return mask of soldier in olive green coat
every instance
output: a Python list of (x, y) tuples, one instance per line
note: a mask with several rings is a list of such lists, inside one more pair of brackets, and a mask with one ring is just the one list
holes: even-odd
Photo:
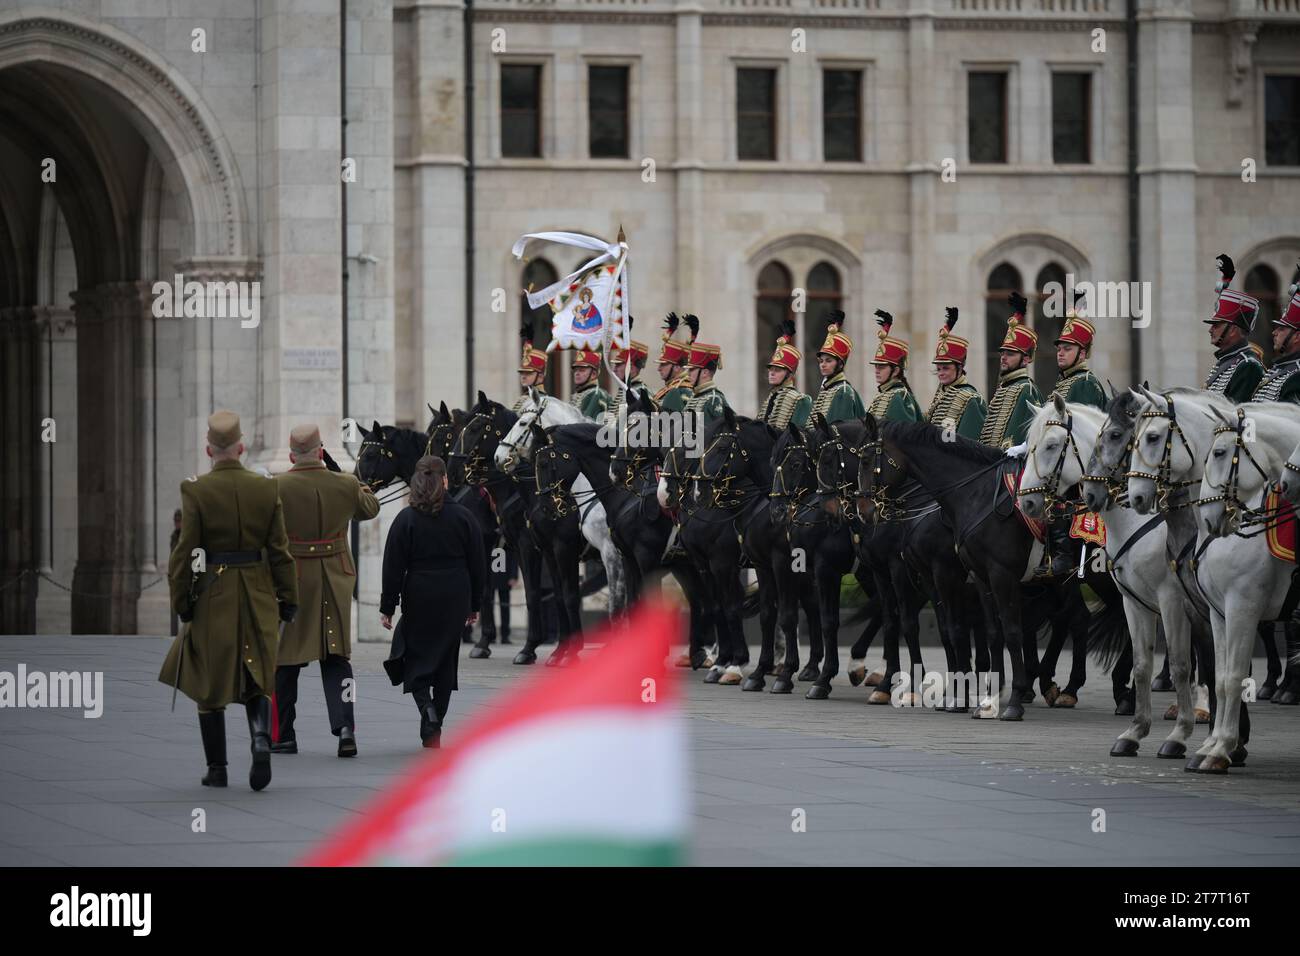
[(1037, 334), (1022, 323), (1028, 303), (1021, 294), (1013, 292), (1009, 298), (1013, 313), (1008, 322), (1007, 330), (1000, 349), (998, 384), (988, 404), (984, 423), (979, 436), (979, 442), (1005, 451), (1024, 442), (1034, 414), (1033, 406), (1042, 404), (1042, 398), (1030, 374), (1037, 338)]
[(701, 413), (705, 427), (722, 418), (729, 405), (724, 394), (714, 382), (714, 374), (721, 366), (720, 346), (692, 342), (689, 362), (687, 368), (691, 378), (692, 396), (685, 409), (688, 414)]
[(859, 393), (845, 377), (844, 369), (853, 347), (852, 341), (841, 329), (845, 317), (843, 311), (833, 311), (827, 317), (830, 321), (825, 339), (817, 354), (817, 360), (822, 379), (818, 393), (813, 400), (812, 414), (822, 414), (830, 424), (851, 419), (861, 419), (865, 413), (865, 407)]
[(878, 421), (921, 422), (925, 420), (919, 405), (905, 378), (905, 367), (910, 348), (905, 341), (889, 336), (894, 318), (888, 313), (878, 309), (875, 314), (880, 327), (878, 348), (872, 362), (879, 391), (867, 411)]
[(651, 398), (662, 411), (683, 412), (692, 395), (691, 380), (684, 367), (690, 356), (689, 344), (675, 337), (681, 323), (676, 313), (669, 313), (665, 321), (661, 352), (658, 358), (658, 372), (665, 385)]
[(574, 354), (572, 362), (572, 374), (574, 391), (569, 401), (571, 405), (579, 410), (587, 418), (594, 421), (603, 421), (605, 413), (612, 404), (611, 397), (598, 383), (601, 361), (600, 353), (586, 349), (577, 349)]
[(793, 381), (803, 354), (793, 344), (795, 326), (792, 320), (787, 319), (782, 321), (781, 334), (768, 364), (768, 383), (772, 388), (757, 419), (779, 430), (791, 424), (798, 428), (806, 428), (812, 412), (812, 399), (797, 389)]
[(354, 476), (327, 468), (318, 426), (310, 424), (295, 426), (290, 435), (291, 470), (276, 477), (290, 548), (296, 562), (300, 610), (294, 621), (286, 625), (281, 636), (275, 683), (275, 701), (279, 733), (272, 750), (276, 753), (298, 753), (294, 725), (300, 670), (312, 661), (319, 661), (331, 732), (339, 738), (338, 755), (346, 758), (357, 755), (352, 695), (346, 691), (344, 682), (352, 680), (350, 630), (351, 602), (357, 574), (349, 549), (348, 534), (351, 521), (373, 519), (381, 510), (376, 496)]
[(978, 442), (986, 414), (986, 405), (978, 390), (965, 379), (965, 366), (969, 345), (968, 340), (950, 334), (958, 319), (958, 308), (947, 307), (945, 325), (941, 328), (933, 362), (940, 385), (927, 412), (926, 419), (929, 423), (946, 429), (955, 427), (955, 434)]
[(277, 620), (292, 621), (298, 600), (293, 558), (290, 554), (277, 485), (273, 480), (245, 469), (239, 460), (244, 450), (238, 415), (220, 410), (208, 419), (207, 452), (214, 462), (210, 473), (181, 482), (182, 518), (181, 533), (169, 559), (169, 579), (173, 609), (187, 625), (171, 645), (158, 678), (196, 701), (208, 772), (201, 781), (205, 786), (227, 786), (224, 708), (238, 701), (246, 706), (253, 756), (250, 784), (255, 791), (264, 788), (271, 779), (270, 701), (278, 650)]
[(1094, 327), (1079, 314), (1070, 314), (1055, 342), (1057, 362), (1060, 378), (1052, 390), (1052, 395), (1060, 395), (1066, 402), (1090, 405), (1103, 411), (1108, 407), (1108, 400), (1104, 387), (1088, 367), (1088, 360), (1095, 331)]

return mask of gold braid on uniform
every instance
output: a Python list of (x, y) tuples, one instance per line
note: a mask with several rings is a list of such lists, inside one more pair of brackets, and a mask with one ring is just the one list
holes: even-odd
[(988, 405), (986, 418), (980, 434), (980, 442), (989, 445), (1005, 443), (1005, 433), (1012, 413), (1017, 403), (1021, 391), (1029, 382), (1028, 376), (1014, 383), (1009, 383), (997, 388)]
[(771, 391), (769, 395), (763, 411), (762, 420), (778, 429), (784, 429), (788, 424), (799, 402), (804, 396), (793, 387), (781, 386)]
[(947, 419), (951, 419), (955, 425), (959, 425), (966, 406), (974, 394), (973, 390), (953, 386), (943, 386), (936, 393), (926, 414), (926, 421), (932, 424), (940, 425)]

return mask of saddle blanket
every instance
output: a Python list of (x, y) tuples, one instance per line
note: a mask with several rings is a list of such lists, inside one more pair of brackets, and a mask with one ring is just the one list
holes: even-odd
[(1296, 562), (1296, 532), (1297, 524), (1293, 508), (1283, 497), (1275, 492), (1270, 491), (1266, 497), (1265, 506), (1269, 519), (1266, 537), (1270, 553), (1274, 557), (1284, 561)]
[(1003, 481), (1012, 501), (1015, 505), (1016, 512), (1039, 543), (1045, 543), (1045, 526), (1042, 521), (1030, 518), (1020, 510), (1017, 492), (1023, 468), (1023, 464), (1020, 468), (1003, 470)]

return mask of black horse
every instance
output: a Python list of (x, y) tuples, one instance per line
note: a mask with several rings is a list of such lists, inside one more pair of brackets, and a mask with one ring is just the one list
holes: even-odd
[[(1012, 659), (1012, 690), (998, 716), (1004, 720), (1023, 720), (1025, 696), (1032, 694), (1033, 673), (1027, 665), (1033, 654), (1026, 654), (1027, 633), (1024, 626), (1021, 581), (1027, 576), (1035, 538), (1019, 515), (1004, 476), (1015, 472), (1019, 463), (997, 450), (959, 436), (951, 436), (935, 426), (915, 423), (877, 423), (869, 417), (864, 420), (866, 442), (879, 450), (879, 462), (860, 483), (863, 496), (874, 499), (882, 490), (894, 495), (912, 479), (918, 480), (939, 503), (952, 527), (957, 555), (976, 578), (990, 635), (999, 630)], [(1093, 574), (1087, 580), (1107, 606), (1091, 623), (1089, 647), (1113, 661), (1129, 648), (1120, 596), (1107, 575)], [(1063, 586), (1079, 586), (1073, 576)]]

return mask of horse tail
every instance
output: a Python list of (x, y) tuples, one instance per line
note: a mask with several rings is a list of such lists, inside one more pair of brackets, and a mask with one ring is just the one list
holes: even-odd
[(1102, 610), (1090, 617), (1088, 629), (1088, 651), (1108, 672), (1120, 657), (1131, 645), (1131, 637), (1128, 631), (1122, 597), (1109, 576), (1089, 576), (1088, 583), (1104, 604)]

